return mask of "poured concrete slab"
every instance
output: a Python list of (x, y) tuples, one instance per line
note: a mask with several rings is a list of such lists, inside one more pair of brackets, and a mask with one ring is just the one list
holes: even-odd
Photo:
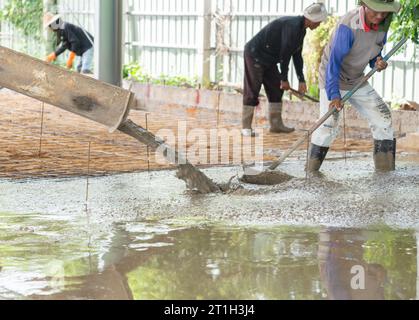
[[(344, 227), (364, 227), (372, 225), (383, 224), (392, 227), (419, 228), (419, 198), (417, 194), (419, 183), (419, 172), (418, 159), (399, 157), (396, 172), (380, 174), (375, 173), (371, 154), (369, 157), (356, 159), (325, 161), (321, 176), (305, 178), (304, 161), (288, 161), (281, 166), (281, 170), (294, 178), (285, 183), (274, 186), (259, 186), (237, 183), (228, 194), (194, 195), (186, 191), (182, 181), (176, 179), (171, 171), (164, 171), (149, 173), (126, 174), (99, 178), (90, 178), (89, 183), (89, 199), (88, 204), (91, 221), (100, 221), (103, 227), (107, 222), (125, 221), (137, 218), (146, 219), (193, 219), (197, 218), (230, 224), (327, 226)], [(53, 180), (43, 179), (30, 181), (26, 183), (4, 180), (0, 183), (0, 211), (7, 212), (23, 213), (44, 212), (52, 214), (84, 214), (86, 195), (86, 179)], [(216, 182), (225, 182), (225, 178), (240, 173), (241, 168), (216, 168), (203, 171)], [(330, 157), (337, 156), (331, 152)]]

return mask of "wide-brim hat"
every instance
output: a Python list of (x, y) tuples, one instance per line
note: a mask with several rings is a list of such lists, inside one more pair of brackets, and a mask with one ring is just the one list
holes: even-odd
[(399, 2), (392, 0), (362, 0), (363, 3), (369, 8), (374, 11), (379, 12), (388, 12), (397, 13), (399, 12), (401, 8), (401, 4)]
[(308, 7), (304, 10), (304, 17), (311, 21), (316, 23), (325, 21), (328, 17), (328, 13), (326, 8), (324, 4), (322, 3), (314, 3)]
[(55, 15), (49, 12), (46, 12), (43, 18), (43, 23), (44, 29), (48, 28), (52, 23), (61, 18), (61, 15), (59, 14), (55, 14)]

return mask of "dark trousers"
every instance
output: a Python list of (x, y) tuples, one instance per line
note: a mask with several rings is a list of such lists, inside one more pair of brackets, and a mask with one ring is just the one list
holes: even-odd
[(244, 95), (243, 104), (256, 107), (259, 103), (259, 95), (263, 84), (267, 96), (270, 103), (281, 103), (284, 92), (281, 88), (281, 77), (277, 65), (273, 65), (268, 67), (255, 62), (254, 58), (250, 54), (245, 51), (244, 56), (245, 67), (244, 88)]

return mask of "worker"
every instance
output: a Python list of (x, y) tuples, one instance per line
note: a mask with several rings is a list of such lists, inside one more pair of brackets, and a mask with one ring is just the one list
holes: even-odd
[[(358, 7), (345, 15), (340, 21), (323, 53), (319, 76), (320, 98), (320, 112), (321, 117), (334, 107), (339, 111), (343, 108), (342, 97), (363, 81), (365, 69), (368, 65), (372, 68), (376, 66), (379, 72), (386, 69), (389, 65), (382, 59), (382, 51), (387, 39), (388, 31), (394, 14), (398, 13), (401, 7), (399, 3), (393, 0), (363, 0)], [(377, 171), (395, 171), (395, 162), (396, 142), (392, 125), (392, 114), (389, 107), (367, 81), (348, 101), (359, 113), (369, 121), (374, 142), (374, 163)], [(318, 172), (327, 154), (332, 143), (337, 136), (339, 128), (340, 113), (335, 113), (312, 135), (307, 172)]]
[[(303, 94), (307, 92), (307, 88), (303, 71), (303, 65), (302, 50), (307, 28), (314, 30), (329, 16), (323, 3), (316, 3), (306, 8), (303, 16), (285, 16), (275, 20), (265, 27), (246, 44), (244, 55), (245, 68), (244, 85), (244, 93), (242, 121), (242, 136), (256, 136), (252, 126), (255, 108), (259, 103), (259, 96), (262, 85), (263, 85), (269, 101), (270, 133), (290, 133), (295, 130), (285, 126), (282, 119), (282, 100), (284, 91), (290, 90), (288, 75), (290, 61), (292, 57), (299, 82), (299, 92)], [(280, 63), (281, 71), (277, 68)]]
[(46, 62), (52, 62), (56, 60), (56, 58), (67, 50), (70, 50), (66, 65), (69, 70), (73, 69), (73, 66), (76, 56), (80, 58), (78, 63), (77, 72), (85, 74), (92, 74), (93, 67), (94, 47), (93, 43), (94, 39), (92, 35), (83, 29), (70, 23), (64, 21), (59, 14), (55, 15), (49, 12), (44, 15), (44, 28), (50, 28), (57, 36), (57, 49), (46, 57)]

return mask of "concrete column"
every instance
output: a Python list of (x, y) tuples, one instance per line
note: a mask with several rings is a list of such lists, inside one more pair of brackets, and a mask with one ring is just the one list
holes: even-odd
[(105, 82), (118, 86), (120, 86), (122, 82), (122, 29), (123, 27), (122, 20), (123, 0), (96, 0), (96, 10), (95, 25), (96, 29), (95, 36), (95, 72), (96, 78)]
[(210, 68), (211, 46), (211, 19), (212, 0), (202, 0), (197, 3), (199, 12), (198, 23), (198, 28), (197, 32), (198, 38), (198, 76), (202, 84), (206, 84), (210, 82)]

